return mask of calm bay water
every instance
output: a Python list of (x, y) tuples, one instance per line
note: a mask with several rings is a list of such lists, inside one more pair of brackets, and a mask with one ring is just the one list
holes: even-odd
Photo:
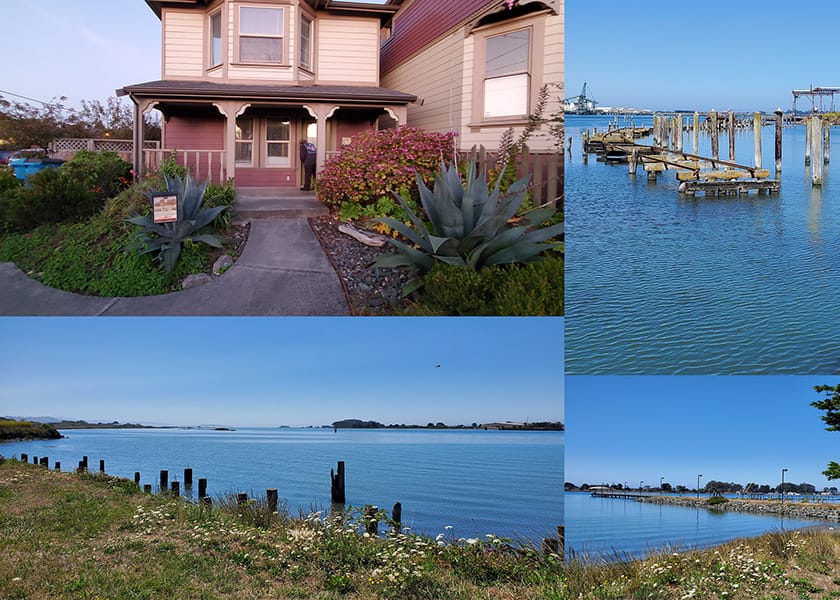
[[(567, 203), (566, 346), (566, 374), (818, 374), (840, 373), (840, 128), (832, 127), (831, 164), (825, 166), (823, 189), (811, 188), (809, 172), (804, 165), (805, 127), (785, 128), (783, 135), (782, 191), (778, 196), (750, 195), (714, 198), (679, 196), (672, 171), (651, 185), (641, 169), (635, 179), (629, 178), (626, 165), (605, 165), (591, 155), (587, 164), (581, 157), (581, 132), (595, 126), (604, 131), (612, 117), (568, 115), (565, 134), (573, 136), (573, 153), (565, 162)], [(736, 133), (736, 163), (753, 164), (752, 129)], [(774, 128), (763, 128), (763, 165), (773, 170)], [(711, 155), (709, 136), (700, 135), (700, 154)], [(720, 135), (721, 158), (728, 158), (728, 136)], [(652, 117), (634, 117), (636, 125), (652, 123)], [(684, 135), (684, 149), (691, 152), (691, 135)]]
[(415, 532), (435, 535), (451, 524), (455, 537), (469, 537), (488, 533), (539, 542), (542, 537), (552, 536), (563, 521), (563, 432), (513, 432), (460, 430), (349, 430), (244, 428), (234, 431), (159, 429), (110, 430), (65, 430), (66, 439), (0, 444), (0, 454), (10, 457), (24, 453), (60, 461), (64, 470), (70, 470), (87, 454), (91, 471), (97, 469), (102, 458), (109, 474), (132, 478), (135, 471), (141, 471), (141, 484), (159, 485), (159, 470), (168, 469), (171, 479), (183, 480), (183, 467), (193, 467), (195, 487), (199, 477), (207, 477), (209, 496), (241, 491), (264, 496), (265, 488), (278, 488), (280, 498), (285, 500), (293, 514), (330, 507), (330, 472), (340, 459), (345, 461), (347, 505), (375, 504), (389, 511), (395, 502), (401, 502), (403, 523)]
[(592, 498), (588, 492), (565, 493), (566, 535), (567, 551), (573, 551), (579, 555), (614, 557), (620, 555), (642, 556), (658, 548), (685, 549), (707, 547), (737, 538), (757, 536), (772, 531), (790, 530), (824, 524), (819, 521), (787, 519), (783, 517), (642, 503), (624, 499)]

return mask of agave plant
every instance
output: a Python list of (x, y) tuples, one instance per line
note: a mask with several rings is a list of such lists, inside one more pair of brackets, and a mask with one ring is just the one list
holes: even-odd
[[(421, 178), (417, 177), (421, 203), (430, 222), (431, 230), (409, 208), (403, 197), (396, 195), (414, 228), (392, 218), (382, 218), (382, 222), (395, 229), (414, 245), (394, 239), (389, 239), (399, 252), (395, 254), (384, 254), (377, 258), (371, 267), (406, 267), (421, 273), (430, 270), (436, 260), (477, 270), (486, 266), (530, 262), (539, 259), (544, 251), (561, 245), (544, 242), (563, 233), (563, 223), (542, 228), (538, 226), (556, 212), (551, 207), (524, 212), (516, 226), (509, 223), (525, 200), (529, 178), (525, 177), (513, 183), (505, 194), (501, 194), (498, 181), (492, 191), (482, 175), (476, 176), (475, 161), (470, 161), (464, 183), (462, 183), (455, 164), (441, 166), (440, 172), (435, 175), (434, 192), (430, 191)], [(407, 295), (421, 286), (423, 281), (413, 278), (402, 291)]]
[[(200, 233), (200, 230), (212, 222), (228, 206), (219, 206), (210, 208), (202, 206), (207, 185), (207, 181), (198, 185), (189, 173), (183, 180), (178, 174), (171, 177), (164, 173), (167, 191), (177, 196), (177, 221), (162, 223), (155, 223), (152, 216), (135, 215), (126, 220), (143, 228), (138, 233), (138, 243), (136, 247), (140, 254), (157, 252), (157, 259), (168, 273), (174, 267), (180, 254), (182, 243), (186, 241), (195, 242), (202, 242), (214, 247), (221, 247), (222, 243), (217, 236), (207, 233)], [(151, 200), (153, 194), (146, 194)]]

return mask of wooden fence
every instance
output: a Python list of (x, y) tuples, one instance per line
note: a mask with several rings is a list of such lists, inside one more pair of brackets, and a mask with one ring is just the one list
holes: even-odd
[[(529, 174), (531, 178), (529, 190), (533, 192), (533, 203), (534, 207), (547, 206), (554, 207), (563, 212), (564, 207), (564, 192), (563, 157), (562, 152), (550, 153), (531, 153), (526, 144), (516, 158), (516, 169), (517, 179)], [(494, 168), (500, 167), (498, 154), (488, 151), (483, 145), (478, 147), (474, 146), (464, 157), (465, 160), (475, 160), (479, 171), (485, 175)]]

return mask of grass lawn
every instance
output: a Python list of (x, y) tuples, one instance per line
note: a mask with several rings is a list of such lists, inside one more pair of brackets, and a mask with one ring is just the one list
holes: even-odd
[(739, 540), (704, 552), (664, 553), (645, 560), (602, 564), (562, 563), (558, 560), (501, 540), (448, 540), (442, 546), (433, 539), (403, 534), (386, 539), (361, 536), (360, 518), (349, 513), (339, 520), (271, 514), (261, 502), (240, 509), (233, 500), (209, 509), (171, 497), (139, 493), (134, 483), (101, 475), (61, 473), (11, 460), (0, 464), (0, 596), (4, 598), (340, 598), (519, 599), (636, 598), (681, 599), (734, 598), (769, 600), (840, 598), (840, 535), (829, 530), (771, 534), (750, 540)]

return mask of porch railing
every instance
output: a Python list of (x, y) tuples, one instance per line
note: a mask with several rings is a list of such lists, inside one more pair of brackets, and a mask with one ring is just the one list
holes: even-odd
[(217, 184), (224, 183), (227, 179), (225, 150), (191, 149), (143, 149), (144, 172), (159, 170), (161, 163), (173, 156), (178, 164), (188, 169), (195, 180), (202, 181), (207, 179), (212, 183)]

